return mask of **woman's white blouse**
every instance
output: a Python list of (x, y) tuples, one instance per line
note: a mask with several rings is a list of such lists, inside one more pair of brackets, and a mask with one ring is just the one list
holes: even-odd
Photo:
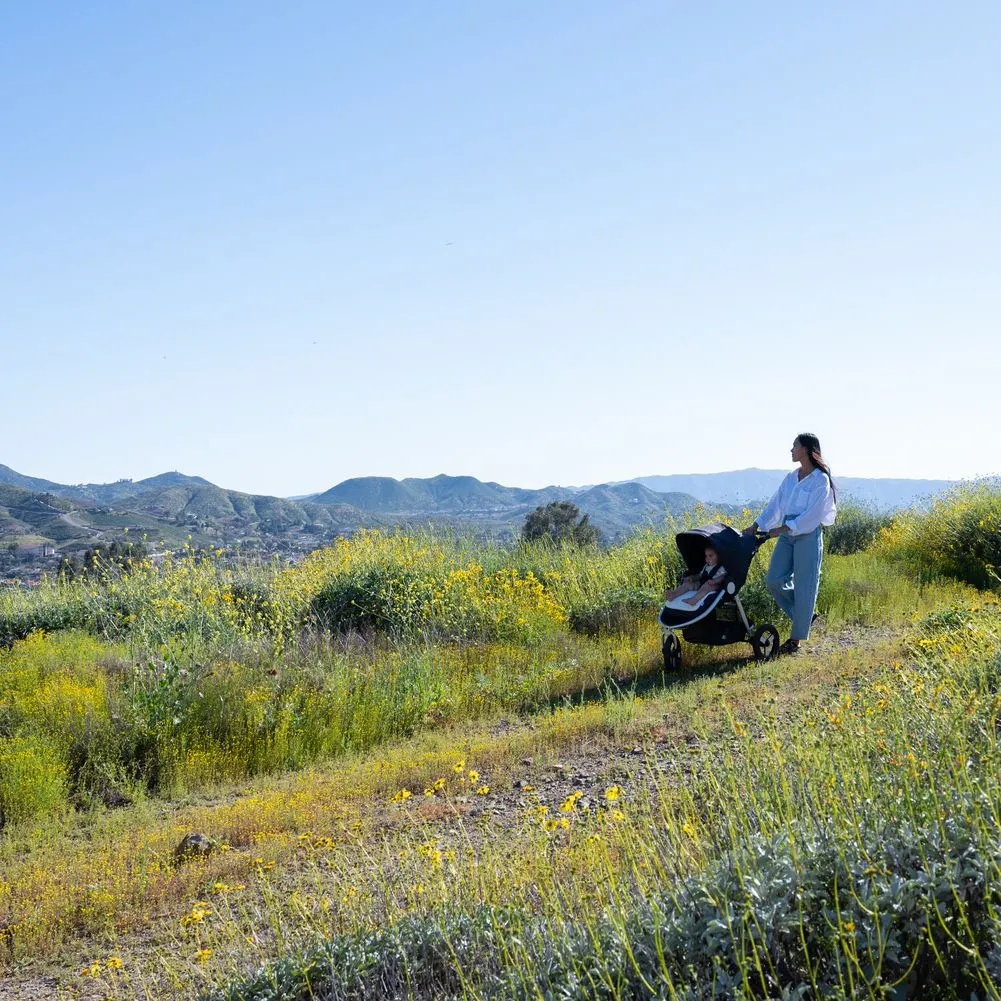
[(797, 469), (787, 475), (757, 520), (759, 530), (765, 532), (786, 524), (791, 535), (801, 535), (811, 532), (821, 525), (833, 525), (836, 517), (836, 504), (830, 481), (822, 470), (815, 469), (800, 481)]

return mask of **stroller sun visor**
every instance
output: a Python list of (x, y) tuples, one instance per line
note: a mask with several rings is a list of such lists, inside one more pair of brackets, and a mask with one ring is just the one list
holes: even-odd
[(727, 570), (729, 578), (739, 590), (745, 582), (751, 562), (758, 547), (754, 536), (746, 536), (723, 523), (715, 522), (676, 534), (676, 543), (689, 572), (695, 574), (699, 573), (705, 563), (704, 551), (706, 546), (711, 544), (719, 554), (720, 562)]

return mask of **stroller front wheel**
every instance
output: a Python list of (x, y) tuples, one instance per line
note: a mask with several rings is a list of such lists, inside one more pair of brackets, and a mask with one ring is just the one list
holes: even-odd
[(779, 644), (779, 635), (777, 630), (772, 624), (765, 624), (756, 629), (751, 637), (751, 643), (755, 659), (763, 661), (771, 660), (777, 652)]
[(669, 631), (663, 639), (662, 650), (665, 669), (675, 671), (679, 669), (681, 665), (681, 645), (680, 641), (675, 633)]

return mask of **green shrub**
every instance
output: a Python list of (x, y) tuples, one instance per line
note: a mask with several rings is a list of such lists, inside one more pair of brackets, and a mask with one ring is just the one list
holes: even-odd
[(49, 602), (37, 602), (30, 604), (26, 603), (0, 613), (0, 647), (9, 646), (37, 631), (52, 632), (58, 630), (80, 628), (92, 628), (93, 620), (85, 608), (78, 604)]
[(66, 767), (58, 752), (39, 737), (14, 736), (0, 739), (0, 827), (56, 812), (63, 807), (66, 797)]
[(600, 542), (600, 532), (589, 520), (589, 514), (582, 515), (576, 505), (569, 501), (557, 501), (537, 508), (526, 516), (522, 531), (522, 537), (526, 542), (541, 541), (552, 543), (567, 543), (577, 546), (594, 546)]
[(646, 616), (655, 616), (664, 596), (660, 591), (647, 588), (616, 588), (595, 601), (582, 603), (570, 609), (568, 619), (571, 630), (593, 636), (603, 633), (625, 632), (636, 627), (638, 620)]
[(425, 595), (416, 593), (420, 583), (416, 575), (400, 567), (376, 566), (340, 574), (331, 578), (322, 588), (312, 602), (312, 612), (317, 622), (324, 628), (334, 632), (383, 632), (396, 636), (404, 635), (420, 625), (420, 606)]
[(849, 555), (866, 550), (872, 544), (882, 531), (890, 526), (894, 520), (893, 514), (878, 511), (872, 506), (847, 501), (839, 504), (835, 524), (826, 530), (824, 534), (825, 551), (831, 555)]
[(901, 516), (878, 537), (877, 550), (886, 557), (903, 563), (922, 579), (947, 576), (983, 589), (997, 589), (1001, 581), (1001, 488), (996, 480), (983, 480), (958, 487), (935, 501), (928, 510), (910, 512)]

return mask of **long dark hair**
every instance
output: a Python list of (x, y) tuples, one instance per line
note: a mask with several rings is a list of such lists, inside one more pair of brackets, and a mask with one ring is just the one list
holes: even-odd
[(823, 459), (819, 438), (815, 434), (801, 433), (796, 438), (797, 443), (806, 449), (810, 460), (814, 467), (819, 469), (827, 476), (835, 501), (837, 497), (837, 490), (829, 467)]

